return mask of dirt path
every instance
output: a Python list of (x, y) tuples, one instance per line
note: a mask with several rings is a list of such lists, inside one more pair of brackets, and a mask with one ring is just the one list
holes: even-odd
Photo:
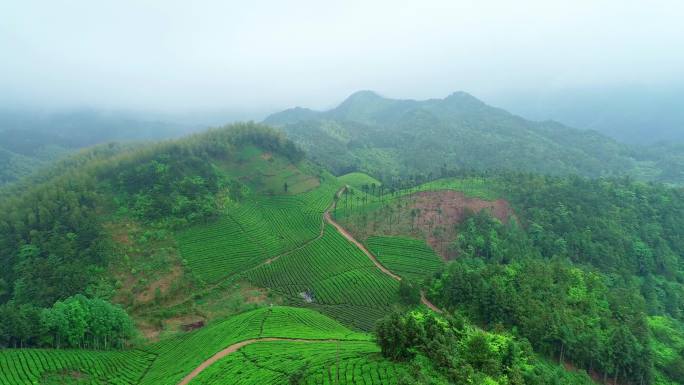
[[(313, 238), (294, 248), (272, 257), (253, 267), (243, 272), (256, 269), (264, 265), (269, 264), (284, 256), (301, 249), (322, 238), (325, 231), (325, 221), (336, 228), (338, 232), (342, 235), (349, 241), (358, 247), (374, 264), (379, 269), (385, 274), (398, 281), (401, 281), (401, 277), (395, 274), (381, 264), (375, 256), (362, 244), (358, 241), (345, 229), (338, 223), (333, 220), (330, 214), (331, 209), (335, 206), (334, 200), (326, 209), (321, 220), (321, 227), (318, 235)], [(207, 293), (215, 289), (221, 285), (226, 281), (233, 278), (235, 274), (202, 290), (202, 293)], [(434, 304), (430, 303), (424, 295), (421, 295), (421, 302), (434, 311), (442, 313)], [(192, 299), (197, 294), (193, 294), (182, 300), (180, 303), (184, 303)], [(337, 191), (335, 195), (339, 198), (346, 186)]]
[[(334, 206), (334, 202), (328, 206), (324, 212), (324, 217), (321, 218), (321, 223), (319, 233), (316, 237), (308, 240), (296, 247), (269, 258), (259, 264), (239, 273), (235, 273), (209, 286), (202, 290), (201, 294), (209, 293), (237, 275), (249, 271), (254, 270), (264, 265), (272, 263), (281, 257), (288, 255), (307, 246), (323, 237), (325, 228), (325, 216), (329, 213), (330, 209)], [(172, 305), (182, 304), (187, 302), (196, 297), (197, 293), (194, 293), (184, 298), (177, 303)], [(338, 198), (344, 189), (344, 187), (336, 192)]]
[[(395, 274), (381, 264), (373, 253), (372, 253), (362, 244), (358, 241), (345, 229), (331, 218), (329, 210), (324, 213), (324, 219), (338, 230), (338, 232), (342, 235), (349, 241), (358, 247), (375, 265), (378, 268), (385, 274), (398, 281), (401, 281), (401, 277)], [(429, 301), (425, 296), (423, 291), (421, 291), (421, 302), (430, 309), (438, 313), (442, 313), (443, 311)]]
[[(340, 342), (343, 340), (329, 339), (319, 340), (309, 339), (265, 337), (245, 340), (234, 344), (222, 350), (203, 362), (182, 380), (178, 385), (186, 385), (193, 379), (208, 367), (220, 359), (237, 351), (241, 348), (247, 345), (260, 342), (279, 341), (285, 341), (305, 343), (334, 343)], [(328, 223), (337, 229), (337, 231), (349, 241), (358, 247), (374, 264), (379, 269), (385, 274), (398, 281), (401, 281), (401, 277), (395, 274), (382, 265), (371, 252), (340, 225), (331, 218), (330, 211), (334, 204), (333, 202), (325, 211), (323, 216), (321, 229), (319, 235), (296, 248), (273, 257), (258, 265), (259, 266), (270, 263), (282, 256), (286, 255), (305, 246), (314, 241), (321, 238), (324, 234), (324, 222)], [(430, 302), (425, 296), (424, 292), (421, 290), (421, 302), (430, 309), (437, 313), (442, 313), (443, 311)], [(337, 197), (344, 189), (344, 188), (337, 191)]]
[(265, 337), (263, 338), (258, 338), (245, 340), (231, 345), (212, 356), (197, 367), (181, 381), (177, 385), (186, 385), (193, 379), (208, 367), (220, 359), (237, 351), (243, 347), (254, 343), (276, 341), (284, 341), (304, 343), (333, 343), (342, 342), (342, 340), (332, 339), (325, 339), (321, 340), (311, 339), (284, 338), (270, 337)]
[(401, 277), (393, 273), (382, 265), (372, 253), (362, 244), (358, 241), (340, 225), (331, 218), (329, 211), (324, 212), (324, 217), (326, 221), (337, 229), (340, 234), (344, 236), (347, 240), (351, 242), (367, 255), (367, 256), (375, 265), (378, 268), (385, 274), (389, 276), (398, 281), (400, 281)]
[(424, 293), (425, 292), (421, 290), (421, 302), (426, 306), (433, 311), (437, 313), (443, 313), (443, 311), (436, 306), (427, 299)]

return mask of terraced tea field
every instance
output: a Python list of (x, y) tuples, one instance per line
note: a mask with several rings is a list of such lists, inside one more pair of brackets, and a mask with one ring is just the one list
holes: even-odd
[(155, 359), (155, 355), (141, 350), (121, 351), (106, 351), (35, 349), (6, 349), (0, 351), (0, 385), (35, 384), (47, 385), (68, 383), (75, 378), (79, 379), (78, 384), (101, 384), (106, 383), (123, 385), (128, 384), (138, 384), (145, 372)]
[(385, 360), (380, 356), (378, 347), (373, 342), (355, 341), (332, 342), (290, 341), (270, 341), (251, 344), (215, 363), (193, 380), (190, 384), (205, 385), (225, 384), (225, 378), (236, 379), (233, 383), (248, 385), (273, 384), (290, 384), (289, 379), (293, 372), (303, 370), (303, 384), (311, 385), (354, 384), (374, 385), (378, 384), (389, 385), (397, 383), (397, 379), (405, 369), (402, 365)]
[(271, 288), (291, 298), (299, 298), (301, 303), (302, 293), (311, 293), (311, 305), (331, 316), (353, 326), (367, 330), (372, 328), (374, 321), (385, 313), (391, 304), (395, 302), (398, 289), (398, 282), (379, 271), (364, 253), (338, 233), (332, 226), (326, 225), (323, 237), (302, 248), (280, 258), (272, 263), (261, 266), (247, 273), (247, 277), (256, 285)]
[(415, 280), (421, 280), (439, 270), (443, 264), (442, 260), (424, 241), (416, 239), (404, 237), (390, 237), (374, 236), (367, 239), (366, 244), (368, 248), (385, 267), (399, 275), (405, 278)]
[(332, 201), (337, 187), (333, 181), (328, 181), (312, 191), (297, 195), (248, 197), (242, 202), (231, 205), (219, 219), (207, 224), (197, 225), (180, 232), (177, 236), (181, 254), (195, 274), (205, 281), (211, 283), (249, 269), (269, 259), (310, 242), (321, 234), (323, 213)]
[[(370, 335), (350, 330), (339, 321), (360, 330), (371, 330), (377, 319), (386, 314), (397, 299), (398, 281), (380, 270), (359, 247), (346, 238), (333, 226), (323, 221), (325, 211), (331, 204), (338, 187), (335, 181), (328, 181), (317, 188), (302, 194), (274, 196), (252, 196), (226, 209), (225, 215), (212, 223), (195, 226), (180, 232), (177, 237), (182, 255), (195, 274), (208, 283), (220, 281), (230, 276), (242, 275), (257, 286), (269, 288), (285, 296), (289, 302), (305, 308), (279, 307), (264, 308), (240, 314), (192, 332), (169, 338), (138, 350), (115, 352), (67, 351), (33, 349), (2, 352), (0, 366), (6, 374), (0, 384), (67, 383), (103, 383), (104, 379), (114, 384), (169, 385), (185, 382), (193, 384), (219, 384), (230, 378), (239, 384), (287, 383), (290, 375), (299, 369), (303, 370), (305, 384), (394, 384), (405, 367), (382, 359)], [(413, 239), (393, 237), (375, 237), (368, 240), (368, 246), (383, 265), (403, 276), (416, 279), (438, 268), (441, 262), (425, 244)]]
[(369, 341), (371, 337), (365, 334), (351, 331), (336, 321), (309, 309), (285, 307), (272, 307), (259, 309), (235, 316), (185, 335), (167, 340), (149, 347), (149, 351), (159, 356), (140, 383), (141, 385), (150, 384), (177, 384), (204, 361), (228, 346), (244, 340), (269, 337), (310, 339), (315, 340), (352, 340)]

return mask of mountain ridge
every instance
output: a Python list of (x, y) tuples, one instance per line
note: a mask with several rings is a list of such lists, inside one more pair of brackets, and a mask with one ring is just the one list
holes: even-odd
[(325, 111), (317, 111), (300, 107), (272, 114), (263, 123), (279, 127), (316, 160), (339, 174), (357, 170), (379, 175), (391, 165), (388, 177), (435, 172), (445, 163), (459, 168), (486, 169), (510, 169), (556, 175), (577, 174), (592, 177), (625, 175), (636, 170), (638, 161), (630, 155), (630, 148), (596, 131), (575, 129), (554, 121), (531, 121), (500, 108), (493, 107), (464, 91), (457, 91), (443, 98), (422, 100), (385, 98), (375, 91), (364, 90), (353, 93), (336, 107)]

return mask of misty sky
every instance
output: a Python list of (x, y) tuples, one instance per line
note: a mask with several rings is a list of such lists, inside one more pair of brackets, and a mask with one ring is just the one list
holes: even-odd
[(118, 1), (0, 0), (0, 105), (75, 106), (140, 109), (179, 110), (222, 108), (281, 108), (299, 105), (327, 109), (355, 90), (372, 89), (390, 97), (417, 98), (443, 97), (455, 90), (465, 90), (486, 100), (504, 93), (553, 88), (633, 84), (655, 86), (684, 81), (684, 1), (577, 0), (571, 1), (486, 1), (324, 1)]

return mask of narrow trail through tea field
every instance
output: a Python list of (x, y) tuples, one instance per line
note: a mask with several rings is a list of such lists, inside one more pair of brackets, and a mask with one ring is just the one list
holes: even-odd
[[(259, 342), (278, 341), (284, 341), (308, 343), (336, 343), (343, 342), (343, 340), (329, 339), (318, 340), (314, 339), (285, 338), (275, 337), (265, 337), (245, 340), (231, 345), (217, 353), (202, 363), (183, 379), (178, 385), (186, 385), (193, 379), (208, 367), (222, 358), (237, 351), (241, 348), (247, 345)], [(321, 230), (318, 236), (310, 240), (296, 248), (271, 258), (265, 261), (258, 266), (271, 263), (277, 259), (294, 251), (301, 248), (323, 236), (325, 228), (324, 223), (326, 222), (333, 226), (336, 230), (350, 242), (360, 249), (374, 264), (379, 269), (385, 274), (398, 281), (401, 281), (401, 277), (392, 272), (380, 263), (374, 254), (369, 251), (364, 245), (357, 240), (345, 229), (340, 224), (333, 220), (330, 214), (330, 210), (334, 206), (334, 202), (324, 211), (322, 221)], [(425, 296), (424, 292), (420, 291), (421, 303), (433, 311), (439, 313), (443, 311), (430, 302)], [(344, 189), (343, 187), (335, 194), (339, 197)]]
[[(376, 256), (366, 248), (363, 244), (358, 241), (347, 231), (339, 224), (331, 218), (329, 210), (328, 210), (323, 214), (325, 219), (328, 223), (336, 228), (340, 234), (344, 236), (349, 241), (358, 247), (375, 265), (379, 269), (385, 274), (398, 281), (401, 281), (401, 277), (392, 272), (380, 263)], [(421, 302), (430, 309), (438, 313), (442, 313), (442, 310), (428, 300), (422, 290), (421, 292)]]
[(177, 385), (185, 385), (187, 384), (208, 367), (217, 361), (231, 354), (236, 352), (243, 347), (255, 343), (277, 341), (284, 341), (302, 343), (336, 343), (348, 341), (354, 341), (352, 340), (322, 339), (319, 340), (315, 339), (287, 338), (273, 337), (264, 337), (262, 338), (257, 338), (241, 341), (231, 345), (215, 354), (197, 367), (189, 374), (180, 381)]

